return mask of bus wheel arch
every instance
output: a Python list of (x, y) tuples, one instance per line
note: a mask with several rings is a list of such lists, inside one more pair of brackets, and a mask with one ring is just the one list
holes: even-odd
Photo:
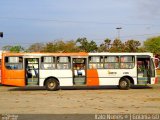
[(60, 86), (59, 81), (57, 78), (53, 77), (49, 77), (45, 79), (44, 84), (44, 85), (48, 91), (55, 91), (59, 89), (59, 84)]
[(118, 88), (122, 90), (126, 90), (130, 89), (130, 85), (133, 84), (131, 83), (135, 81), (131, 81), (133, 80), (129, 78), (131, 77), (125, 76), (124, 76), (120, 78), (118, 87), (120, 87)]
[(131, 86), (132, 85), (136, 84), (134, 83), (134, 79), (130, 76), (122, 76), (126, 78), (130, 81)]

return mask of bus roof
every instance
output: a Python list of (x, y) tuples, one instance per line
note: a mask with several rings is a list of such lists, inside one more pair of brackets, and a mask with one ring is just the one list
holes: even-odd
[(50, 56), (48, 55), (57, 56), (88, 56), (88, 53), (83, 52), (71, 53), (42, 53), (38, 52), (28, 53), (16, 53), (6, 52), (2, 54), (5, 56), (25, 56), (23, 55), (30, 56)]
[(94, 56), (99, 55), (103, 55), (101, 56), (106, 55), (147, 55), (153, 57), (153, 53), (146, 52), (136, 53), (124, 53), (126, 52), (122, 53), (111, 53), (107, 52), (103, 52), (101, 53), (89, 53), (89, 55), (94, 55), (92, 56), (96, 55)]
[(84, 52), (70, 53), (39, 53), (41, 52), (37, 53), (36, 52), (34, 53), (17, 53), (3, 52), (2, 54), (5, 56), (24, 56), (24, 55), (28, 56), (26, 55), (31, 56), (29, 55), (34, 56), (50, 56), (48, 55), (57, 56), (86, 56), (91, 55), (95, 56), (100, 55), (104, 56), (105, 55), (147, 55), (153, 57), (153, 53), (146, 52), (136, 53), (124, 53), (126, 52), (122, 53), (111, 53), (107, 52), (95, 53), (88, 53)]

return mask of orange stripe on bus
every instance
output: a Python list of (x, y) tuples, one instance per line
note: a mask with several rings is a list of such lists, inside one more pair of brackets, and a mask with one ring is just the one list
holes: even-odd
[(99, 82), (98, 73), (96, 69), (90, 69), (88, 70), (87, 71), (87, 86), (99, 86)]

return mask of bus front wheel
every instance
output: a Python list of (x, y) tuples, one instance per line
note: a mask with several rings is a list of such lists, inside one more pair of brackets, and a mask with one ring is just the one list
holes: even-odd
[(58, 89), (59, 85), (58, 81), (57, 80), (53, 78), (50, 78), (46, 81), (45, 86), (48, 91), (56, 91)]
[(128, 90), (130, 87), (130, 80), (127, 78), (121, 78), (119, 82), (119, 89), (124, 90)]

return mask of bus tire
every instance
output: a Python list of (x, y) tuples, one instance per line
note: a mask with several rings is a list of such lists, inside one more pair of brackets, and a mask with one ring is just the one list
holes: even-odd
[(131, 86), (130, 80), (127, 78), (124, 77), (120, 79), (119, 84), (119, 89), (123, 90), (127, 90), (130, 89), (130, 84)]
[(46, 81), (45, 86), (48, 91), (54, 91), (58, 90), (59, 84), (59, 83), (56, 79), (52, 78), (50, 78)]

